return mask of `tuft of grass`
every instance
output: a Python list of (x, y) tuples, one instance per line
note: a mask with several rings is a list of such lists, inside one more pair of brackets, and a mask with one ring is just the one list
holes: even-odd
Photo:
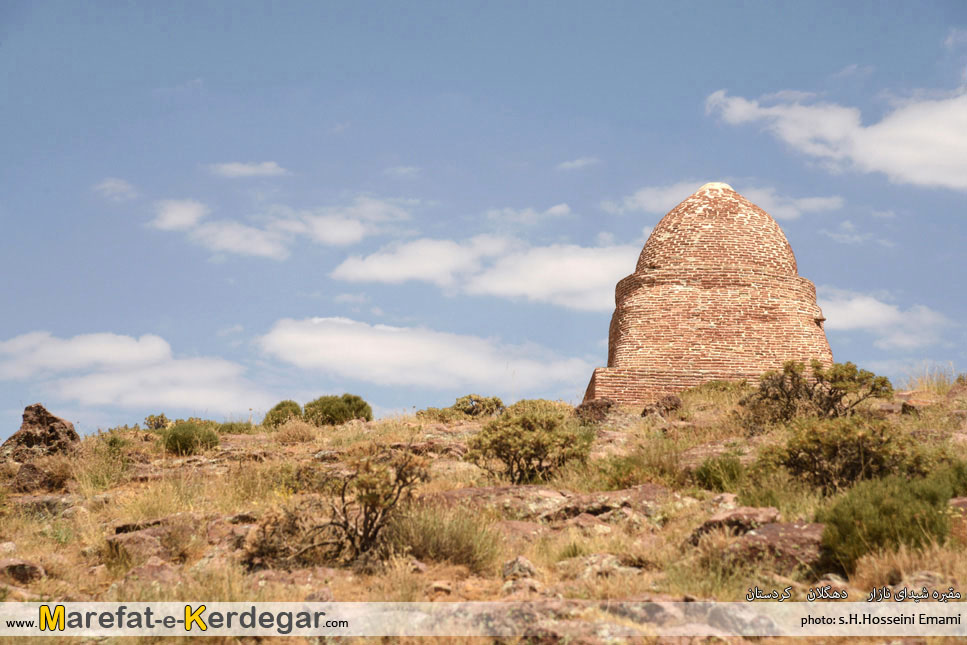
[(318, 427), (302, 419), (291, 417), (280, 425), (273, 437), (276, 442), (283, 444), (305, 443), (313, 441), (317, 437)]
[(720, 492), (733, 491), (741, 484), (745, 477), (745, 468), (737, 456), (733, 454), (724, 454), (705, 459), (694, 472), (692, 476), (698, 485), (706, 489)]
[(910, 390), (921, 390), (930, 391), (940, 395), (945, 396), (957, 381), (957, 374), (951, 361), (946, 364), (933, 363), (925, 361), (909, 371), (903, 384), (903, 389)]
[(645, 483), (657, 483), (673, 488), (680, 488), (687, 484), (688, 477), (681, 464), (681, 457), (686, 448), (686, 444), (678, 438), (656, 434), (641, 443), (631, 453), (611, 457), (602, 461), (600, 465), (602, 470), (601, 474), (605, 489), (614, 490), (628, 488)]
[(418, 559), (467, 566), (472, 572), (483, 574), (492, 570), (502, 547), (502, 539), (498, 532), (491, 528), (489, 520), (478, 513), (464, 508), (443, 508), (419, 504), (410, 506), (395, 516), (387, 528), (387, 541), (394, 551), (408, 554)]

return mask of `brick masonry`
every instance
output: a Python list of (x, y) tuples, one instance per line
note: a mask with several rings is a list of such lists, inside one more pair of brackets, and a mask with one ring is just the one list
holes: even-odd
[(723, 183), (706, 184), (667, 214), (657, 225), (642, 250), (635, 271), (616, 285), (616, 308), (610, 325), (608, 367), (594, 369), (584, 400), (606, 397), (624, 405), (644, 405), (667, 393), (680, 391), (713, 379), (753, 379), (791, 359), (807, 361), (815, 358), (826, 364), (832, 363), (832, 354), (823, 329), (824, 317), (816, 302), (816, 289), (811, 282), (798, 276), (794, 253), (776, 220)]

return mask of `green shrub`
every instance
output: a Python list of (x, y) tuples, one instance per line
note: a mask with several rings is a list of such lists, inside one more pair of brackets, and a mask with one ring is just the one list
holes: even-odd
[(276, 428), (292, 418), (302, 418), (303, 414), (301, 406), (296, 402), (292, 400), (283, 400), (277, 404), (267, 412), (262, 422), (262, 425), (272, 429)]
[(168, 452), (179, 455), (188, 455), (212, 448), (219, 444), (219, 436), (210, 426), (188, 421), (184, 421), (176, 423), (164, 431), (162, 436), (165, 448)]
[(226, 422), (222, 423), (218, 426), (217, 431), (220, 434), (252, 434), (254, 431), (254, 425), (250, 422), (235, 421), (233, 422)]
[(462, 411), (450, 407), (440, 408), (430, 407), (416, 412), (416, 416), (420, 421), (439, 423), (451, 423), (468, 420), (470, 417)]
[(745, 475), (745, 468), (737, 456), (730, 454), (724, 454), (705, 459), (693, 473), (693, 477), (696, 483), (704, 489), (722, 492), (734, 492)]
[(340, 425), (354, 419), (372, 420), (372, 411), (370, 406), (359, 396), (347, 393), (340, 396), (330, 395), (322, 396), (306, 404), (304, 410), (304, 416), (306, 420), (318, 426), (330, 425), (331, 426)]
[(571, 414), (569, 406), (563, 407), (558, 403), (541, 400), (519, 402), (507, 408), (503, 414), (490, 422), (476, 435), (469, 442), (468, 458), (486, 468), (496, 459), (504, 464), (500, 474), (516, 484), (547, 478), (568, 462), (586, 463), (590, 450), (592, 435), (578, 424)]
[(810, 365), (812, 376), (806, 376), (806, 367), (802, 362), (786, 361), (781, 372), (772, 371), (762, 375), (757, 390), (739, 401), (742, 410), (740, 417), (747, 428), (753, 432), (771, 424), (787, 422), (798, 416), (840, 417), (852, 415), (858, 404), (871, 398), (886, 398), (892, 395), (893, 389), (888, 379), (857, 368), (853, 363), (835, 364), (825, 369), (819, 361), (813, 360)]
[(935, 478), (909, 480), (898, 475), (862, 482), (833, 499), (829, 507), (818, 514), (817, 520), (825, 524), (822, 542), (831, 564), (840, 567), (848, 573), (852, 572), (858, 559), (866, 554), (883, 550), (895, 550), (901, 545), (918, 549), (932, 541), (944, 542), (949, 531), (949, 518), (946, 510), (950, 489), (943, 481)]
[(777, 454), (778, 463), (788, 469), (791, 474), (828, 493), (851, 486), (857, 481), (895, 474), (915, 476), (927, 474), (932, 464), (929, 457), (919, 444), (886, 421), (855, 416), (848, 418), (818, 419), (800, 419), (793, 423), (790, 435), (784, 446)]
[(396, 552), (406, 553), (422, 561), (445, 562), (457, 565), (465, 565), (474, 573), (482, 574), (492, 567), (500, 552), (502, 535), (493, 529), (489, 520), (478, 513), (464, 508), (447, 508), (419, 504), (410, 506), (397, 515), (387, 528), (387, 541)]
[(470, 394), (456, 399), (451, 408), (464, 414), (471, 417), (484, 416), (491, 416), (496, 414), (504, 408), (503, 403), (499, 397), (486, 397), (476, 394)]
[(170, 422), (166, 416), (162, 413), (157, 415), (150, 415), (145, 418), (144, 422), (147, 429), (152, 430), (163, 430), (168, 426)]

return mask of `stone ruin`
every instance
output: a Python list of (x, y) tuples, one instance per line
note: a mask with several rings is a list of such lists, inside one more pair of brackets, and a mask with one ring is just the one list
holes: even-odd
[(827, 365), (832, 363), (832, 355), (823, 327), (824, 317), (816, 301), (815, 285), (798, 275), (794, 253), (774, 218), (723, 183), (707, 183), (664, 216), (652, 232), (641, 253), (635, 271), (616, 285), (616, 308), (610, 324), (607, 367), (595, 369), (583, 400), (606, 398), (623, 405), (651, 404), (660, 397), (713, 380), (754, 380), (766, 371), (779, 369), (786, 360), (818, 360)]

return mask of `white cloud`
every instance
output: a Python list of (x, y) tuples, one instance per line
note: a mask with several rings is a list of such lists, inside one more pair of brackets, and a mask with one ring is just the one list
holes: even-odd
[(743, 195), (775, 218), (785, 220), (796, 219), (804, 213), (836, 210), (842, 208), (844, 202), (842, 198), (838, 196), (794, 198), (778, 194), (772, 187), (758, 188), (752, 187), (740, 191)]
[(393, 223), (409, 218), (409, 207), (419, 202), (412, 200), (390, 200), (360, 196), (347, 205), (299, 211), (283, 206), (273, 206), (262, 216), (263, 226), (254, 226), (233, 220), (201, 221), (211, 210), (205, 205), (193, 200), (167, 200), (156, 203), (156, 216), (150, 224), (156, 228), (173, 231), (186, 231), (189, 239), (213, 251), (283, 260), (290, 256), (290, 246), (301, 237), (322, 244), (339, 246), (357, 243), (367, 236), (384, 232)]
[(491, 295), (508, 298), (522, 298), (530, 301), (548, 303), (575, 309), (593, 311), (608, 311), (614, 308), (614, 285), (622, 278), (632, 273), (640, 247), (632, 246), (581, 247), (574, 245), (553, 245), (523, 249), (501, 256), (490, 266), (470, 278), (464, 287), (468, 293)]
[(0, 342), (0, 379), (22, 379), (45, 373), (100, 367), (117, 367), (155, 362), (171, 358), (171, 349), (167, 342), (159, 336), (147, 334), (137, 338), (109, 333), (84, 334), (65, 339), (55, 337), (47, 331), (34, 331)]
[(864, 331), (874, 336), (874, 345), (882, 349), (911, 350), (941, 342), (941, 331), (952, 323), (942, 314), (923, 305), (915, 305), (905, 309), (884, 301), (875, 295), (824, 286), (818, 289), (819, 303), (827, 319), (824, 327), (830, 331)]
[(334, 302), (342, 304), (361, 305), (370, 301), (369, 296), (363, 293), (345, 293), (336, 295), (333, 299)]
[(413, 166), (396, 166), (385, 169), (384, 173), (389, 176), (399, 178), (414, 178), (420, 175), (422, 171), (421, 167)]
[(503, 253), (516, 242), (509, 239), (481, 234), (463, 243), (447, 240), (423, 238), (404, 243), (393, 244), (365, 257), (353, 256), (348, 258), (335, 268), (330, 277), (335, 279), (356, 282), (375, 282), (398, 284), (409, 281), (424, 281), (443, 287), (453, 286), (461, 276), (479, 270), (483, 259)]
[(953, 50), (967, 45), (967, 29), (959, 28), (951, 28), (943, 42), (944, 47), (949, 50)]
[(706, 112), (716, 114), (728, 124), (759, 123), (772, 135), (803, 154), (823, 160), (834, 170), (850, 168), (860, 172), (878, 172), (886, 174), (891, 181), (923, 186), (967, 190), (967, 93), (962, 92), (938, 99), (926, 98), (913, 99), (898, 106), (876, 123), (863, 125), (859, 109), (827, 103), (803, 104), (797, 100), (764, 107), (759, 101), (730, 96), (722, 89), (706, 98)]
[(339, 246), (357, 243), (368, 235), (380, 233), (387, 224), (410, 219), (409, 207), (419, 203), (414, 200), (382, 199), (366, 196), (359, 196), (350, 204), (343, 206), (327, 207), (311, 210), (295, 211), (286, 207), (275, 207), (272, 211), (276, 217), (270, 226), (275, 229), (298, 235), (304, 235), (321, 244)]
[(184, 231), (192, 228), (204, 217), (210, 213), (210, 209), (200, 202), (193, 200), (165, 200), (155, 203), (156, 215), (149, 225), (161, 230), (174, 231)]
[(267, 231), (230, 220), (219, 220), (201, 224), (189, 232), (189, 238), (213, 251), (255, 256), (283, 260), (290, 254), (283, 235), (276, 231)]
[(506, 208), (489, 210), (485, 213), (488, 219), (527, 224), (533, 224), (542, 219), (566, 216), (572, 212), (567, 203), (560, 203), (540, 212), (531, 208), (521, 209)]
[(318, 370), (341, 377), (383, 385), (403, 385), (447, 389), (456, 387), (504, 392), (513, 389), (532, 391), (563, 383), (574, 385), (586, 380), (591, 368), (590, 364), (580, 359), (562, 357), (536, 345), (506, 345), (494, 339), (436, 331), (420, 327), (400, 327), (373, 325), (344, 318), (314, 318), (301, 320), (285, 319), (278, 321), (259, 342), (268, 355), (302, 368)]
[[(637, 211), (664, 215), (700, 188), (706, 182), (696, 181), (682, 181), (671, 185), (643, 187), (619, 202), (609, 201), (601, 202), (602, 209), (612, 213), (624, 213)], [(796, 198), (779, 194), (773, 187), (741, 187), (737, 189), (741, 194), (777, 219), (795, 219), (807, 212), (815, 212), (839, 209), (843, 204), (842, 198), (837, 196)]]
[(860, 244), (872, 240), (883, 246), (892, 247), (896, 244), (887, 240), (875, 237), (873, 233), (860, 231), (858, 227), (850, 220), (843, 220), (834, 230), (824, 229), (820, 229), (820, 233), (828, 237), (837, 243), (848, 244)]
[(366, 257), (349, 257), (330, 274), (332, 278), (346, 281), (397, 284), (409, 281), (421, 281), (466, 293), (543, 302), (580, 310), (607, 311), (614, 308), (614, 284), (633, 271), (640, 245), (614, 245), (591, 247), (564, 244), (533, 247), (520, 240), (504, 237), (478, 236), (463, 242), (425, 238), (386, 247)]
[(592, 156), (583, 157), (572, 160), (559, 163), (556, 167), (557, 170), (567, 171), (570, 170), (575, 170), (602, 163), (600, 159)]
[(54, 385), (56, 393), (63, 399), (74, 400), (84, 405), (99, 406), (114, 406), (132, 408), (183, 409), (227, 415), (244, 416), (250, 409), (265, 410), (274, 403), (274, 399), (247, 381), (243, 375), (245, 370), (241, 365), (218, 358), (190, 358), (186, 359), (171, 359), (163, 362), (141, 366), (103, 371), (60, 379)]
[(174, 358), (169, 344), (159, 336), (147, 334), (138, 338), (110, 333), (85, 334), (61, 339), (41, 330), (21, 335), (0, 343), (0, 379), (23, 381), (44, 379), (37, 387), (50, 390), (54, 396), (92, 406), (177, 408), (224, 413), (246, 413), (249, 408), (266, 409), (274, 400), (243, 378), (244, 367), (218, 358)]
[(235, 324), (226, 328), (221, 329), (216, 332), (216, 335), (220, 337), (241, 333), (244, 329), (243, 325), (239, 324)]
[(268, 161), (264, 162), (231, 162), (212, 164), (208, 166), (209, 170), (216, 175), (228, 178), (241, 178), (265, 176), (279, 176), (289, 174), (289, 171), (282, 167), (276, 161)]
[(765, 102), (792, 101), (802, 101), (811, 99), (817, 96), (814, 92), (787, 89), (762, 95), (759, 100)]
[(91, 188), (105, 198), (117, 202), (121, 202), (130, 200), (138, 197), (138, 192), (134, 186), (128, 182), (120, 178), (108, 177)]
[(862, 65), (855, 63), (846, 66), (837, 72), (832, 74), (832, 78), (841, 79), (862, 77), (870, 75), (874, 71), (874, 67), (869, 65)]

